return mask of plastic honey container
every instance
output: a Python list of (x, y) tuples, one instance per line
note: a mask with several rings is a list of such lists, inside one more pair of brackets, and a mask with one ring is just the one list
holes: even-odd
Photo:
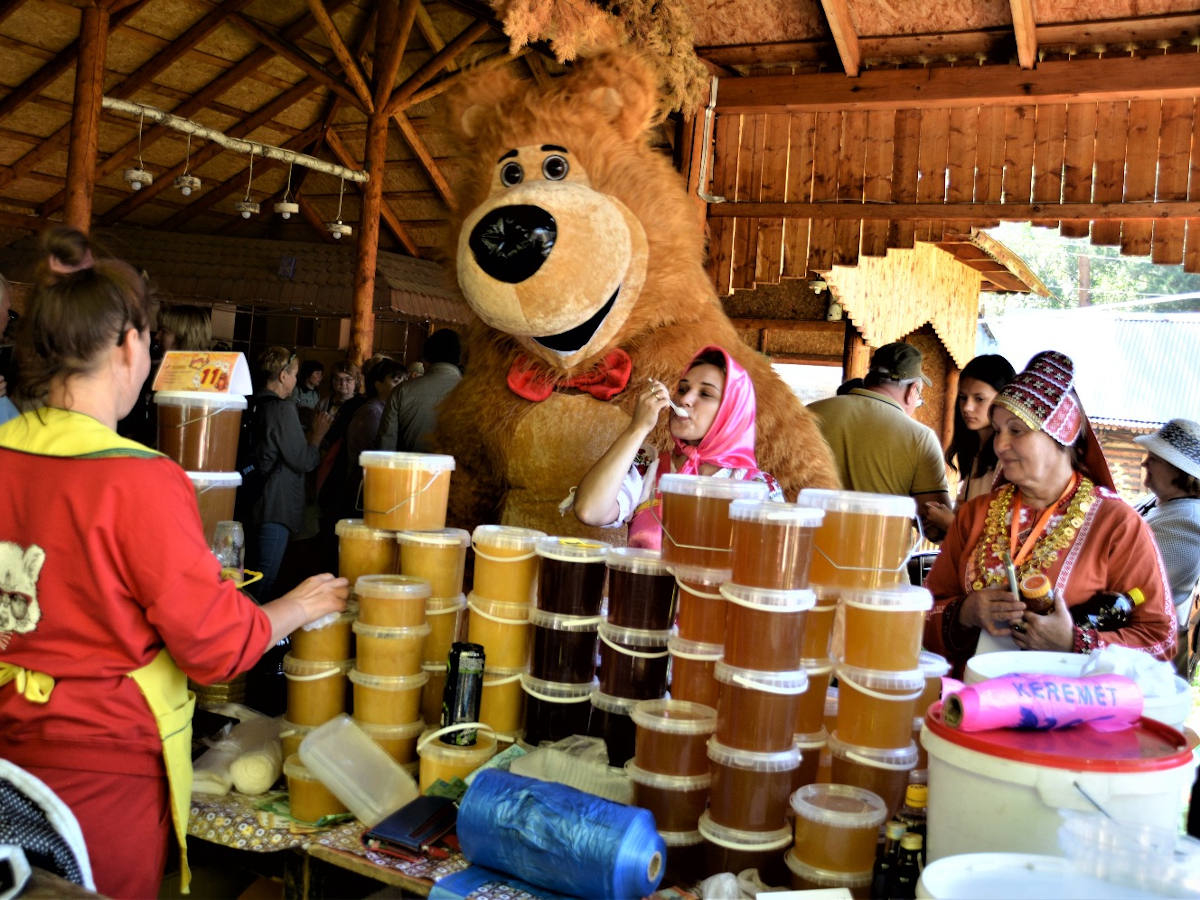
[(807, 865), (796, 858), (794, 850), (789, 850), (785, 855), (785, 862), (791, 874), (791, 887), (797, 891), (836, 891), (842, 889), (847, 890), (855, 900), (870, 900), (873, 872), (871, 868), (857, 872), (836, 872)]
[(843, 587), (874, 587), (898, 583), (906, 577), (906, 561), (915, 544), (913, 525), (916, 515), (916, 502), (912, 497), (847, 491), (837, 491), (807, 488), (802, 490), (796, 500), (799, 504), (824, 510), (825, 516), (814, 537), (814, 548), (809, 579), (816, 584)]
[(931, 705), (941, 699), (943, 686), (942, 678), (949, 673), (951, 665), (943, 656), (924, 650), (919, 655), (918, 665), (925, 677), (925, 686), (923, 692), (916, 705), (916, 715), (922, 718)]
[(632, 760), (625, 765), (625, 771), (633, 785), (634, 805), (651, 810), (657, 828), (673, 832), (688, 832), (696, 829), (700, 816), (707, 806), (711, 776), (708, 772), (689, 776), (668, 775), (644, 770)]
[(300, 627), (290, 635), (291, 647), (290, 653), (295, 659), (310, 661), (340, 661), (350, 658), (352, 654), (351, 626), (355, 618), (354, 610), (346, 610), (340, 614), (331, 622), (319, 628)]
[(907, 747), (911, 739), (911, 729), (915, 706), (925, 687), (924, 673), (919, 669), (902, 672), (891, 672), (860, 668), (838, 664), (835, 670), (838, 680), (837, 735), (848, 744), (887, 749)]
[(530, 635), (529, 613), (530, 609), (528, 603), (492, 599), (472, 593), (468, 596), (468, 641), (482, 645), (485, 649), (486, 663), (495, 668), (515, 669), (527, 666)]
[(665, 693), (669, 660), (667, 645), (670, 637), (670, 631), (650, 631), (622, 628), (603, 622), (597, 627), (600, 641), (599, 666), (600, 691), (615, 697), (638, 699), (657, 699)]
[(569, 537), (547, 536), (537, 540), (534, 548), (539, 560), (539, 570), (537, 582), (537, 607), (547, 612), (573, 616), (598, 616), (602, 605), (606, 572), (605, 561), (610, 545), (602, 542)]
[(452, 597), (430, 597), (426, 602), (425, 616), (431, 631), (424, 644), (423, 653), (424, 662), (446, 662), (453, 642), (465, 640), (467, 600), (466, 595), (460, 594)]
[(910, 773), (917, 763), (919, 756), (917, 742), (911, 742), (902, 748), (892, 749), (883, 749), (846, 744), (836, 733), (829, 736), (828, 744), (831, 755), (831, 780), (836, 783), (855, 786), (871, 791), (883, 800), (889, 817), (893, 816), (903, 803), (905, 790), (910, 780)]
[(800, 766), (795, 770), (792, 785), (793, 791), (804, 785), (820, 781), (820, 767), (822, 755), (827, 752), (828, 742), (828, 734), (823, 728), (813, 733), (794, 735), (794, 744), (801, 755)]
[(686, 832), (671, 832), (661, 830), (657, 832), (667, 848), (667, 857), (662, 884), (684, 884), (694, 882), (698, 874), (704, 872), (706, 843), (698, 830)]
[(724, 647), (720, 644), (710, 644), (687, 640), (678, 636), (672, 636), (668, 642), (671, 678), (671, 694), (674, 699), (690, 701), (714, 708), (718, 702), (720, 686), (715, 677), (715, 665), (723, 657)]
[(539, 561), (534, 549), (537, 540), (546, 536), (543, 532), (531, 529), (500, 525), (480, 525), (473, 531), (472, 540), (475, 554), (473, 592), (481, 597), (504, 602), (530, 603), (534, 597)]
[[(635, 757), (638, 767), (645, 772), (676, 776), (696, 776), (708, 773), (707, 741), (716, 729), (717, 711), (712, 707), (687, 701), (671, 699), (639, 701), (633, 708), (632, 719), (636, 728), (636, 750)], [(665, 830), (682, 830), (668, 827), (659, 823)]]
[(792, 746), (798, 700), (807, 688), (807, 675), (803, 669), (785, 672), (771, 672), (734, 667), (724, 662), (717, 662), (714, 673), (720, 686), (716, 739), (726, 747), (759, 752), (783, 751)]
[(416, 627), (426, 624), (426, 609), (431, 590), (429, 582), (422, 578), (406, 575), (381, 574), (360, 576), (354, 584), (354, 590), (359, 606), (358, 621), (368, 625), (392, 628)]
[(798, 697), (794, 729), (796, 734), (807, 734), (814, 733), (822, 729), (825, 723), (825, 701), (833, 670), (833, 661), (829, 659), (801, 659), (798, 666), (806, 672), (808, 680), (807, 689)]
[(907, 671), (917, 668), (920, 654), (926, 614), (932, 606), (932, 596), (926, 589), (908, 584), (895, 584), (887, 587), (843, 590), (840, 596), (844, 625), (843, 647), (840, 656), (846, 664), (862, 668), (890, 671)]
[(353, 669), (349, 673), (349, 679), (353, 686), (354, 718), (360, 722), (381, 725), (405, 725), (421, 718), (422, 689), (429, 680), (429, 673), (422, 671), (412, 675), (388, 676), (374, 675)]
[(282, 755), (285, 760), (299, 751), (299, 746), (303, 739), (315, 726), (306, 726), (298, 725), (282, 718), (281, 723), (280, 736)]
[(415, 675), (421, 672), (422, 656), (424, 641), (431, 631), (429, 624), (409, 627), (389, 627), (369, 624), (359, 619), (352, 626), (356, 639), (358, 670), (366, 674), (389, 676)]
[(315, 823), (326, 816), (347, 813), (347, 808), (301, 761), (297, 753), (286, 757), (283, 768), (288, 785), (290, 811), (293, 818), (308, 823)]
[(675, 580), (662, 561), (660, 552), (643, 548), (615, 547), (608, 551), (606, 562), (608, 573), (608, 621), (615, 626), (643, 630), (665, 630), (672, 627), (675, 617)]
[(678, 636), (686, 640), (708, 644), (724, 644), (727, 601), (720, 591), (721, 584), (728, 580), (730, 572), (715, 572), (687, 567), (672, 567), (678, 587)]
[(786, 813), (795, 770), (800, 764), (800, 753), (793, 743), (784, 751), (762, 753), (728, 747), (713, 737), (707, 745), (712, 775), (709, 815), (714, 823), (737, 830), (753, 832), (773, 832), (786, 827)]
[(360, 519), (341, 519), (334, 525), (339, 547), (338, 570), (339, 576), (347, 578), (352, 586), (356, 584), (358, 578), (365, 575), (392, 574), (397, 571), (397, 549), (394, 535), (390, 531), (369, 527)]
[(416, 744), (419, 737), (426, 727), (424, 721), (419, 719), (413, 722), (395, 725), (366, 722), (355, 718), (355, 723), (394, 760), (402, 764), (408, 764), (416, 759)]
[(824, 517), (824, 511), (795, 504), (780, 503), (766, 500), (735, 500), (729, 506), (729, 516), (732, 522), (732, 581), (739, 585), (769, 590), (787, 591), (807, 588), (813, 537)]
[(498, 669), (486, 668), (483, 676), (479, 719), (492, 728), (500, 740), (513, 741), (520, 731), (523, 723), (524, 693), (521, 686), (521, 676), (525, 673), (525, 669)]
[(465, 530), (454, 528), (445, 528), (434, 531), (402, 531), (394, 536), (399, 552), (399, 572), (405, 575), (424, 579), (430, 583), (432, 597), (452, 597), (463, 593), (463, 582), (467, 549), (471, 543), (470, 534)]
[(199, 471), (188, 471), (186, 474), (191, 481), (196, 494), (197, 503), (206, 540), (211, 546), (217, 522), (233, 520), (237, 489), (242, 483), (242, 475), (234, 471), (217, 472)]
[(430, 726), (440, 727), (443, 698), (445, 686), (447, 679), (448, 663), (426, 662), (422, 666), (423, 673), (429, 678), (422, 689), (421, 700), (421, 716)]
[(158, 449), (187, 471), (231, 472), (237, 468), (237, 453), (242, 413), (248, 406), (245, 396), (204, 392), (177, 391), (155, 392), (153, 399), (157, 407)]
[(801, 657), (809, 659), (820, 659), (829, 657), (831, 653), (832, 639), (840, 589), (821, 585), (814, 583), (811, 588), (815, 596), (815, 605), (808, 611), (801, 648)]
[(596, 690), (597, 682), (579, 684), (547, 682), (525, 673), (522, 677), (522, 687), (526, 695), (525, 742), (535, 747), (546, 742), (554, 742), (572, 735), (588, 735), (592, 715), (591, 694)]
[(843, 872), (860, 872), (873, 868), (879, 829), (887, 817), (887, 809), (883, 801), (871, 791), (845, 784), (810, 784), (800, 788), (791, 796), (791, 806), (794, 813), (795, 840), (792, 852), (797, 860), (815, 868)]
[[(460, 723), (426, 733), (419, 739), (417, 748), (420, 761), (420, 790), (423, 794), (433, 785), (440, 781), (450, 785), (455, 779), (462, 779), (485, 763), (496, 753), (497, 745), (496, 734), (484, 723)], [(474, 729), (476, 734), (475, 745), (463, 746), (444, 743), (440, 737)]]
[(679, 565), (715, 570), (731, 570), (732, 525), (729, 515), (730, 502), (741, 499), (766, 499), (769, 489), (766, 483), (696, 475), (667, 474), (658, 481), (662, 499), (661, 515), (662, 531), (662, 560), (670, 566)]
[(530, 671), (534, 677), (548, 681), (564, 683), (589, 683), (595, 675), (597, 648), (597, 630), (603, 616), (569, 616), (545, 611), (539, 608), (533, 608), (528, 612), (531, 631), (532, 650)]
[(725, 649), (725, 661), (732, 666), (774, 671), (796, 670), (800, 665), (802, 641), (808, 611), (815, 605), (815, 595), (809, 590), (780, 590), (750, 587), (730, 582), (722, 585), (720, 591), (727, 601)]
[(307, 726), (321, 725), (343, 711), (345, 706), (347, 673), (355, 662), (349, 659), (341, 661), (309, 661), (298, 659), (289, 654), (283, 658), (283, 669), (287, 684), (287, 720), (298, 725)]
[(590, 726), (590, 734), (604, 738), (610, 767), (622, 767), (634, 756), (636, 728), (632, 719), (632, 711), (638, 701), (634, 699), (610, 695), (598, 690), (592, 693), (590, 698), (593, 708)]
[(376, 451), (366, 451), (360, 454), (359, 463), (363, 469), (363, 493), (364, 523), (370, 527), (395, 531), (406, 530), (428, 531), (442, 529), (445, 525), (446, 511), (451, 473), (455, 467), (454, 457), (446, 455)]
[(772, 884), (777, 883), (769, 873), (772, 864), (778, 861), (784, 848), (793, 841), (792, 829), (786, 825), (770, 830), (752, 830), (738, 829), (723, 825), (714, 819), (711, 808), (699, 817), (698, 828), (707, 845), (707, 864), (704, 871), (714, 874), (721, 872), (741, 872), (748, 868), (758, 869)]

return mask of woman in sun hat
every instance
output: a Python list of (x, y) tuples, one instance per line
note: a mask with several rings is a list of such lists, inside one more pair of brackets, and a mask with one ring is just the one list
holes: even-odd
[[(1000, 487), (961, 506), (926, 583), (936, 602), (926, 622), (925, 647), (945, 656), (960, 668), (974, 652), (982, 628), (996, 639), (1010, 639), (1017, 648), (1085, 653), (1110, 643), (1134, 647), (1170, 661), (1176, 648), (1176, 628), (1163, 566), (1148, 525), (1114, 492), (1110, 472), (1075, 390), (1074, 364), (1064, 353), (1040, 352), (994, 399), (990, 411), (994, 448), (1000, 464)], [(1074, 625), (1069, 609), (1103, 591), (1128, 594), (1136, 588), (1145, 596), (1122, 628), (1105, 631)], [(1011, 557), (1019, 579), (1039, 573), (1050, 579), (1055, 603), (1048, 615), (1038, 615), (1010, 592), (1006, 562)]]

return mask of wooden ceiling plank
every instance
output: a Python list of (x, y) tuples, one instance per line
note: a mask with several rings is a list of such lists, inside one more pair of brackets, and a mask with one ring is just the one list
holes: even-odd
[(365, 110), (369, 112), (374, 110), (372, 97), (362, 69), (353, 57), (338, 31), (335, 23), (321, 0), (308, 0), (308, 8), (314, 20), (329, 42), (334, 55), (342, 67), (344, 76)]
[[(809, 112), (789, 115), (789, 137), (787, 191), (785, 199), (790, 202), (808, 202), (811, 198), (815, 133), (815, 116)], [(782, 277), (803, 277), (807, 272), (808, 244), (810, 220), (801, 218), (785, 218), (782, 253)]]
[[(761, 175), (766, 129), (765, 116), (748, 116), (743, 125), (743, 141), (738, 160), (736, 200), (757, 200), (761, 184)], [(734, 289), (752, 289), (754, 285), (755, 258), (757, 251), (757, 223), (748, 219), (741, 219), (734, 237), (732, 285)]]
[[(714, 128), (713, 168), (711, 194), (732, 199), (736, 196), (736, 177), (744, 117), (736, 115), (716, 116)], [(736, 219), (711, 222), (710, 261), (713, 283), (719, 296), (729, 296), (732, 292), (732, 275), (733, 241), (738, 223)]]
[(1037, 63), (1038, 41), (1033, 0), (1009, 0), (1018, 54), (1018, 61), (1021, 69), (1032, 70)]
[(1177, 56), (1159, 55), (1144, 57), (1111, 56), (1100, 59), (1043, 62), (1032, 72), (1009, 66), (964, 66), (864, 71), (853, 81), (839, 74), (767, 75), (722, 80), (716, 108), (722, 112), (754, 113), (808, 110), (890, 108), (907, 106), (938, 107), (961, 105), (1016, 105), (1047, 102), (1070, 102), (1085, 98), (1101, 101), (1176, 98), (1200, 94), (1200, 65), (1181, 65)]
[(985, 106), (979, 109), (977, 150), (975, 170), (975, 201), (980, 202), (999, 201), (1002, 196), (1002, 186), (1004, 159), (1005, 127), (1003, 107)]
[(819, 0), (824, 13), (846, 75), (853, 78), (859, 74), (861, 60), (858, 36), (853, 25), (846, 0)]
[[(1192, 148), (1191, 135), (1195, 102), (1191, 100), (1165, 100), (1162, 105), (1162, 117), (1157, 168), (1158, 174), (1156, 197), (1161, 200), (1178, 200), (1186, 198), (1189, 160)], [(1163, 264), (1180, 264), (1183, 260), (1185, 222), (1178, 221), (1153, 223), (1151, 258), (1153, 262)]]
[[(838, 158), (837, 195), (839, 200), (863, 201), (866, 142), (867, 111), (854, 111), (843, 114), (843, 129)], [(862, 233), (862, 220), (846, 220), (837, 222), (834, 227), (833, 259), (834, 265), (855, 266), (858, 262)]]
[[(1122, 200), (1126, 154), (1126, 135), (1128, 126), (1129, 104), (1122, 100), (1099, 102), (1096, 139), (1095, 170), (1092, 199), (1096, 202), (1118, 202)], [(1091, 230), (1091, 243), (1098, 245), (1115, 245), (1120, 243), (1120, 222), (1106, 220), (1093, 223)]]
[[(814, 163), (812, 197), (815, 205), (822, 201), (837, 202), (837, 165), (842, 133), (842, 112), (823, 112), (817, 114), (814, 150)], [(807, 271), (817, 273), (825, 273), (832, 267), (834, 252), (834, 225), (832, 220), (812, 215), (813, 220), (810, 226)]]
[[(913, 203), (916, 196), (920, 138), (920, 111), (913, 109), (903, 109), (896, 112), (892, 192), (891, 197), (894, 203)], [(889, 224), (888, 237), (888, 247), (912, 248), (914, 243), (914, 227), (911, 222), (893, 221)]]
[[(1152, 200), (1156, 198), (1155, 188), (1159, 155), (1159, 141), (1162, 122), (1162, 104), (1158, 101), (1138, 101), (1130, 104), (1124, 183), (1124, 200)], [(1127, 255), (1146, 256), (1150, 254), (1152, 239), (1152, 224), (1148, 222), (1125, 222), (1122, 227), (1120, 239), (1121, 253)]]
[(230, 21), (260, 43), (269, 48), (277, 55), (287, 60), (309, 76), (355, 105), (366, 111), (361, 99), (345, 84), (325, 70), (326, 69), (289, 41), (277, 35), (240, 13), (235, 13), (228, 17)]
[[(416, 26), (431, 49), (435, 54), (445, 46), (445, 41), (424, 4), (417, 5), (416, 14)], [(455, 60), (450, 60), (445, 67), (448, 71), (455, 71), (459, 68)]]
[[(946, 173), (950, 120), (949, 109), (926, 109), (921, 111), (921, 117), (918, 162), (917, 202), (945, 202)], [(917, 223), (914, 227), (914, 241), (936, 241), (940, 239), (942, 228), (940, 219)]]
[(0, 4), (0, 24), (3, 24), (6, 19), (20, 8), (24, 4), (25, 0), (6, 0)]
[(449, 209), (453, 210), (456, 206), (456, 200), (454, 192), (445, 176), (441, 171), (434, 157), (404, 112), (396, 112), (392, 117), (400, 133), (410, 148), (437, 191)]
[[(886, 203), (891, 201), (892, 169), (894, 158), (894, 143), (896, 115), (893, 110), (872, 110), (867, 112), (867, 125), (865, 141), (863, 198), (867, 203)], [(878, 257), (886, 255), (888, 227), (887, 223), (877, 220), (863, 220), (862, 225), (861, 255)]]
[[(789, 116), (785, 115), (766, 116), (766, 128), (759, 198), (764, 201), (786, 200), (788, 166)], [(783, 218), (764, 218), (758, 220), (754, 279), (756, 284), (777, 284), (781, 275), (783, 228)]]
[(1031, 196), (1034, 154), (1034, 142), (1036, 126), (1035, 106), (1017, 106), (1005, 108), (1004, 165), (1002, 176), (1002, 199), (1006, 202), (1028, 202)]
[[(1063, 202), (1086, 202), (1092, 199), (1093, 172), (1095, 153), (1096, 124), (1099, 111), (1098, 104), (1092, 102), (1073, 103), (1067, 107), (1066, 138), (1064, 149), (1064, 171)], [(1064, 222), (1059, 225), (1062, 237), (1087, 237), (1091, 228), (1087, 223)]]
[[(955, 107), (951, 110), (948, 124), (946, 202), (970, 202), (974, 196), (975, 164), (978, 151), (978, 129), (979, 107)], [(947, 227), (944, 223), (941, 227), (942, 239), (946, 238)]]
[(1086, 221), (1093, 220), (1111, 223), (1123, 220), (1163, 220), (1200, 217), (1200, 200), (1123, 202), (1118, 200), (1110, 202), (1023, 203), (977, 202), (956, 204), (904, 202), (889, 205), (821, 202), (771, 203), (733, 202), (709, 204), (709, 218), (778, 216), (823, 218), (830, 221), (858, 218), (877, 218), (900, 222), (937, 218), (966, 222), (974, 220), (1023, 221), (1039, 218)]
[(406, 102), (473, 42), (491, 30), (489, 21), (479, 19), (465, 29), (425, 62), (393, 92), (385, 107), (386, 111), (390, 114), (406, 107)]
[[(1067, 111), (1065, 105), (1047, 104), (1037, 106), (1035, 129), (1032, 196), (1035, 202), (1056, 202), (1062, 199), (1063, 173), (1065, 154), (1066, 124)], [(1052, 220), (1040, 220), (1033, 224), (1057, 228), (1060, 223)]]

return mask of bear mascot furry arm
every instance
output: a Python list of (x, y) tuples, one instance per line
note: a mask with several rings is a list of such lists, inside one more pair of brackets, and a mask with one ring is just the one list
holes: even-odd
[[(744, 345), (723, 311), (704, 267), (704, 241), (694, 206), (677, 171), (647, 142), (656, 104), (655, 77), (639, 56), (622, 50), (594, 58), (544, 87), (493, 71), (477, 77), (450, 101), (450, 124), (468, 164), (458, 187), (455, 255), (459, 285), (478, 320), (467, 331), (465, 376), (441, 406), (436, 440), (440, 451), (455, 455), (458, 466), (451, 480), (450, 520), (465, 527), (488, 522), (533, 527), (554, 534), (588, 534), (613, 540), (615, 532), (589, 529), (556, 507), (630, 421), (639, 386), (652, 377), (673, 387), (684, 366), (703, 345), (718, 343), (749, 371), (757, 392), (757, 457), (761, 468), (774, 474), (791, 500), (802, 487), (838, 487), (836, 468), (814, 418), (772, 370), (768, 359)], [(664, 422), (651, 437), (662, 448), (669, 441)]]

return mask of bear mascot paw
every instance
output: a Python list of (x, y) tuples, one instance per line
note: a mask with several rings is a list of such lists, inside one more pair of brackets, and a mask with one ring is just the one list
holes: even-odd
[[(652, 378), (673, 386), (687, 363), (704, 345), (720, 344), (749, 371), (757, 392), (757, 457), (761, 468), (775, 475), (790, 500), (802, 487), (838, 487), (836, 468), (814, 418), (773, 371), (767, 358), (746, 346), (723, 311), (704, 266), (704, 238), (693, 201), (668, 158), (648, 145), (657, 97), (652, 69), (632, 51), (597, 56), (544, 86), (492, 71), (472, 79), (449, 103), (450, 124), (465, 162), (452, 234), (459, 286), (478, 320), (467, 328), (465, 375), (441, 406), (435, 444), (458, 461), (451, 483), (449, 520), (465, 527), (491, 522), (535, 528), (553, 534), (588, 535), (623, 544), (622, 531), (589, 529), (558, 508), (560, 503), (630, 421), (639, 388)], [(669, 445), (664, 423), (650, 436), (659, 447)]]

